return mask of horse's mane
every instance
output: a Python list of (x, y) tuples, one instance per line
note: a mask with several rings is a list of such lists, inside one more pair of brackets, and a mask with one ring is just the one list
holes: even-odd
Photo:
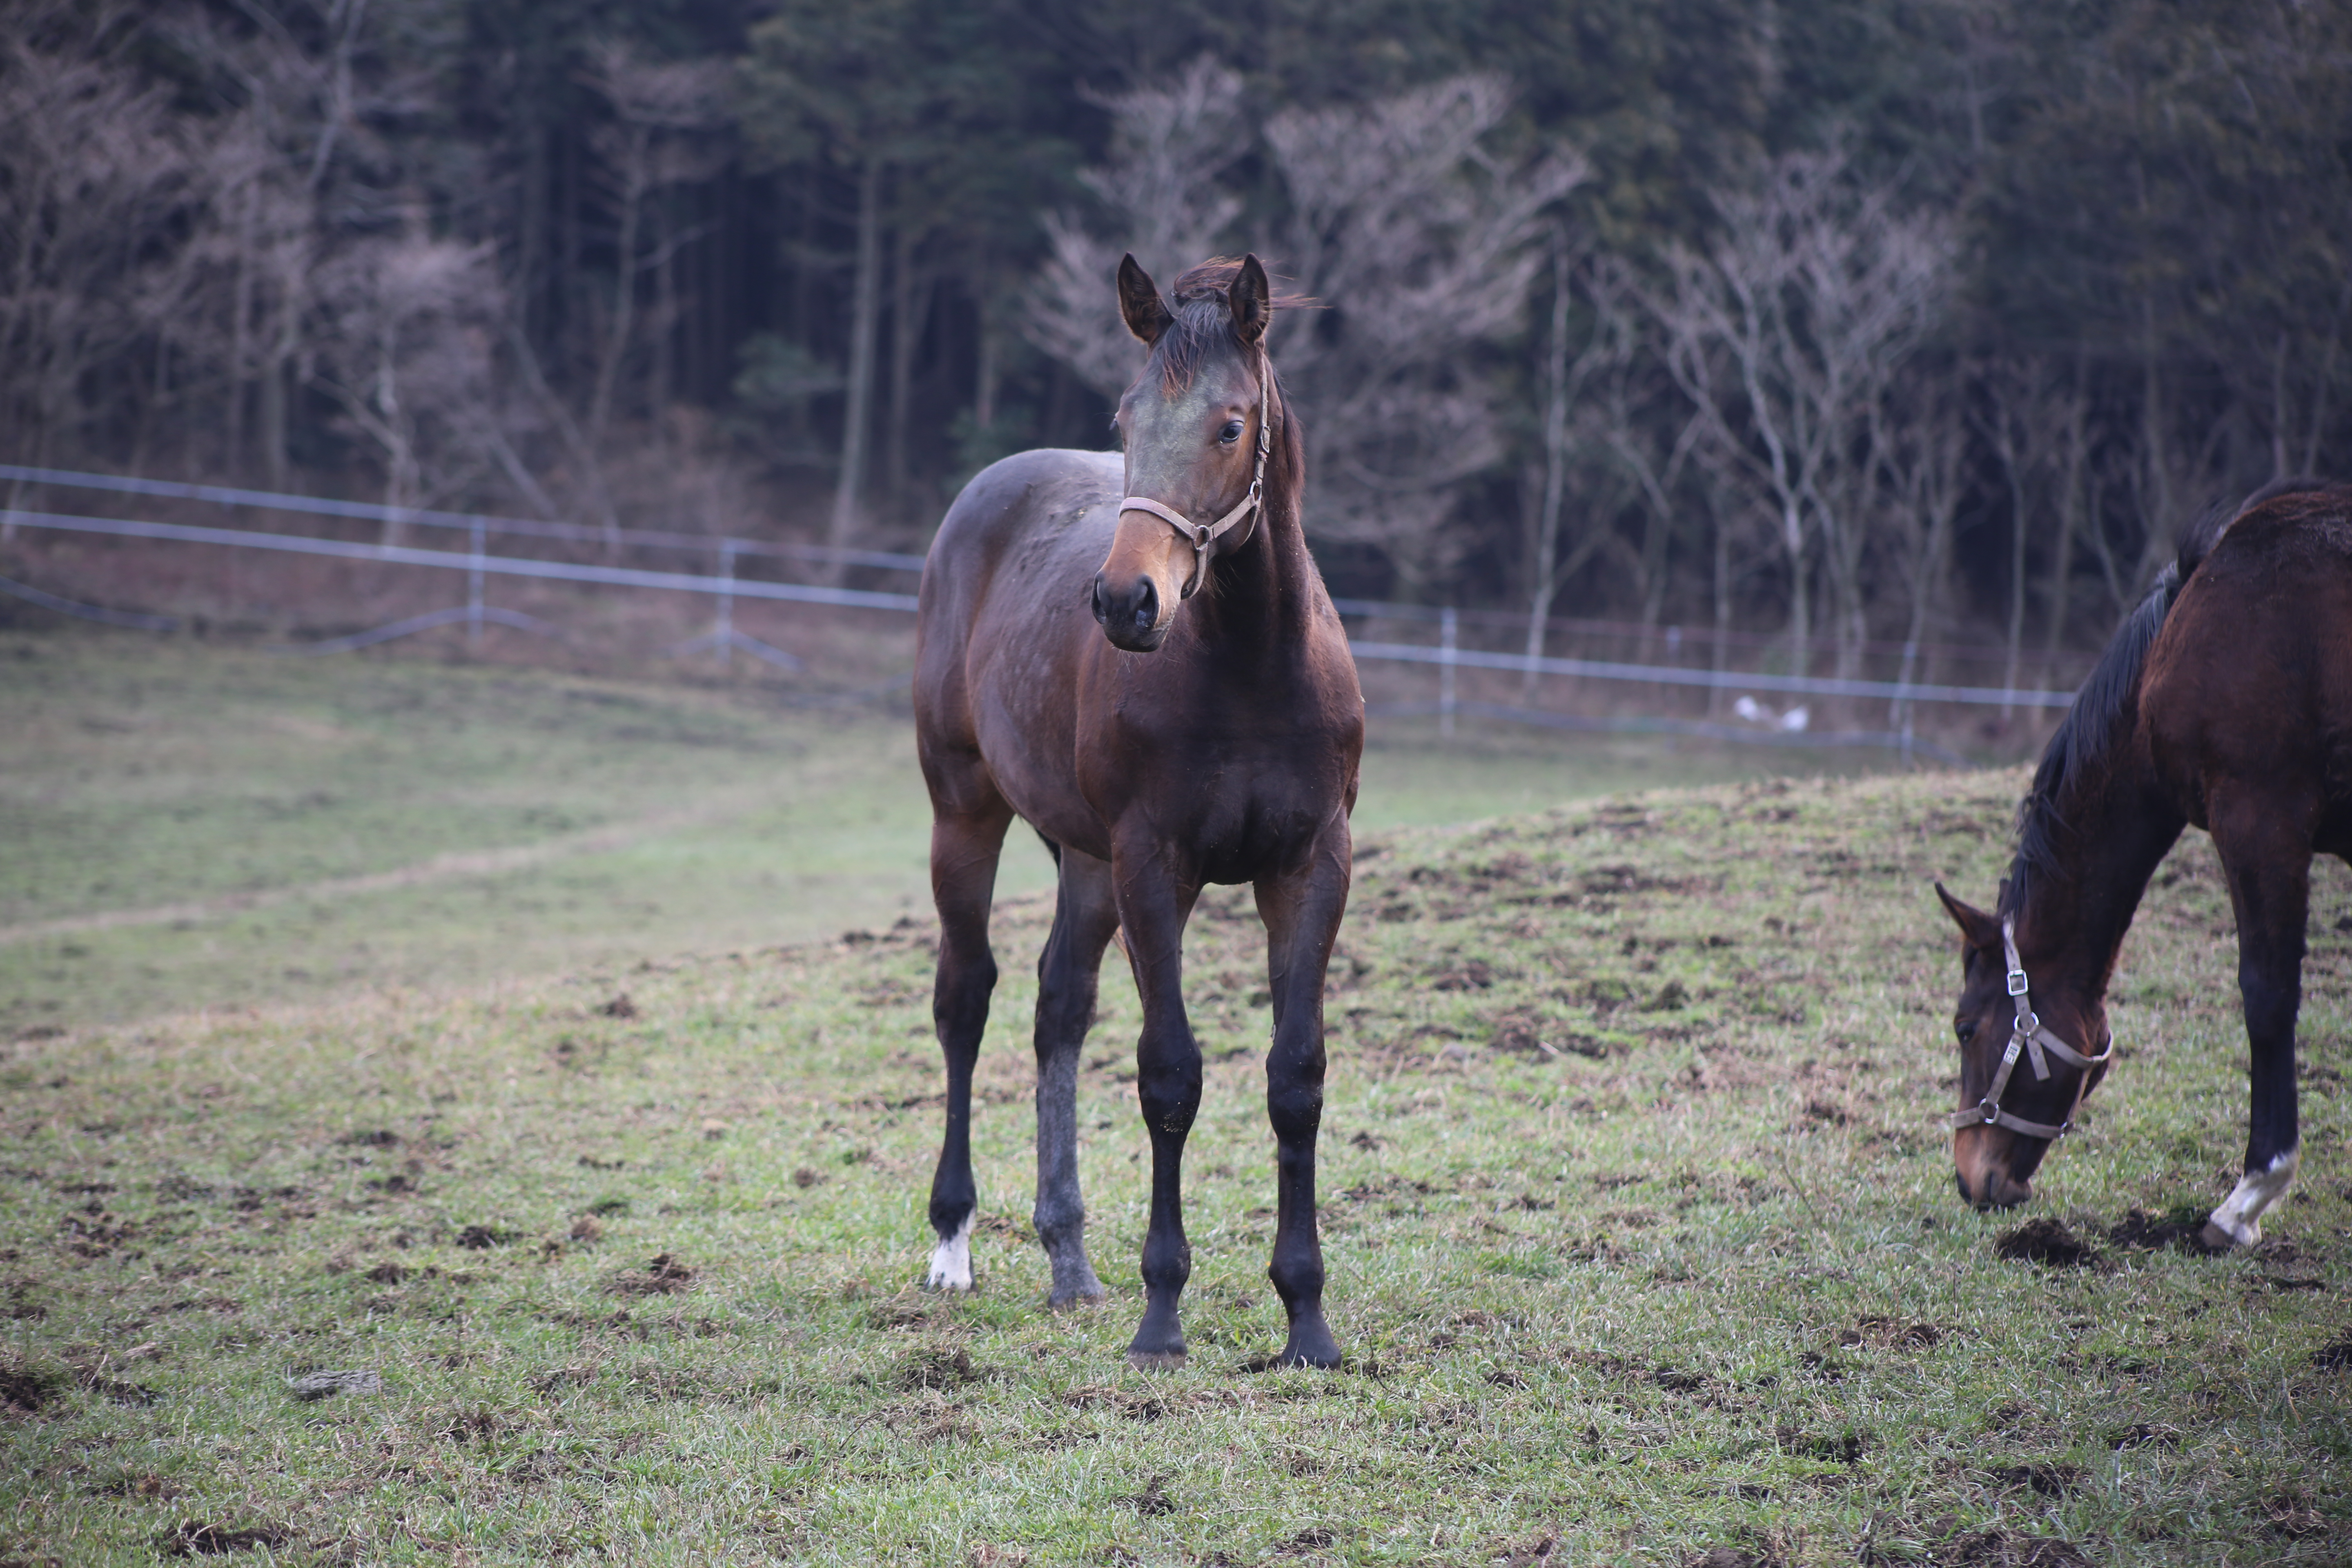
[[(1173, 321), (1153, 347), (1152, 357), (1157, 363), (1166, 389), (1172, 393), (1189, 385), (1207, 353), (1219, 343), (1234, 341), (1227, 293), (1244, 264), (1236, 258), (1213, 258), (1181, 273), (1165, 295)], [(1267, 300), (1270, 310), (1296, 309), (1313, 303), (1303, 296), (1276, 292)]]
[(2235, 520), (2278, 496), (2330, 489), (2329, 481), (2297, 477), (2273, 480), (2234, 506), (2221, 501), (2209, 506), (2182, 537), (2175, 562), (2168, 563), (2113, 637), (2046, 746), (2017, 815), (2017, 850), (1999, 901), (1999, 913), (2022, 914), (2032, 878), (2057, 873), (2059, 839), (2071, 829), (2068, 818), (2080, 792), (2099, 781), (2109, 751), (2136, 702), (2138, 682), (2147, 657), (2182, 587)]

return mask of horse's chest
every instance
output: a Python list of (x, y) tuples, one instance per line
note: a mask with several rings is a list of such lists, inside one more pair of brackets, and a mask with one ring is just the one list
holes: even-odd
[(1297, 860), (1344, 807), (1356, 758), (1345, 736), (1321, 736), (1302, 727), (1279, 735), (1220, 736), (1218, 742), (1163, 751), (1139, 766), (1099, 768), (1089, 788), (1108, 821), (1149, 822), (1156, 836), (1182, 845), (1207, 880), (1223, 882), (1248, 881)]

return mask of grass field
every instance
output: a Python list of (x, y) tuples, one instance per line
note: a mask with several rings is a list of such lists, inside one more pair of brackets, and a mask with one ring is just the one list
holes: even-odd
[[(928, 910), (928, 808), (905, 720), (866, 708), (794, 706), (805, 697), (759, 679), (735, 684), (629, 681), (419, 657), (305, 658), (119, 635), (0, 637), (0, 1032), (131, 1021), (162, 1012), (331, 997), (358, 985), (440, 991), (591, 964), (824, 938)], [(1651, 782), (1730, 779), (1790, 764), (1787, 752), (1487, 736), (1441, 745), (1425, 726), (1388, 725), (1369, 765), (1360, 819), (1370, 827), (1467, 820)], [(1019, 834), (1006, 854), (1003, 887), (1013, 894), (1046, 886), (1049, 862), (1032, 838)], [(1877, 756), (1832, 753), (1793, 760), (1820, 768), (1881, 765)]]
[[(2113, 1016), (2125, 1055), (2081, 1137), (2051, 1161), (2035, 1210), (2088, 1246), (2072, 1267), (2002, 1257), (1995, 1240), (2019, 1221), (1960, 1209), (1935, 1113), (1950, 1103), (1951, 943), (1927, 880), (1990, 891), (2018, 773), (1633, 789), (1505, 821), (1368, 830), (1334, 980), (1322, 1210), (1344, 1372), (1251, 1371), (1281, 1340), (1264, 1278), (1273, 1188), (1261, 1091), (1258, 927), (1244, 898), (1218, 893), (1195, 921), (1187, 973), (1210, 1082), (1189, 1165), (1192, 1363), (1174, 1373), (1128, 1371), (1146, 1176), (1130, 1081), (1133, 989), (1113, 975), (1082, 1079), (1083, 1168), (1108, 1306), (1053, 1317), (1027, 1223), (1030, 973), (1049, 911), (1036, 896), (1008, 903), (974, 1136), (984, 1211), (970, 1299), (919, 1293), (939, 1076), (929, 1028), (929, 926), (920, 916), (877, 937), (646, 960), (616, 944), (556, 979), (365, 990), (17, 1038), (0, 1080), (0, 1298), (9, 1314), (0, 1389), (0, 1550), (24, 1562), (129, 1563), (231, 1546), (278, 1562), (1611, 1563), (1661, 1564), (2342, 1563), (2352, 1553), (2352, 1163), (2344, 1087), (2352, 940), (2334, 929), (2352, 880), (2321, 867), (2305, 1015), (2305, 1178), (2258, 1254), (2210, 1258), (2147, 1243), (2230, 1185), (2246, 1097), (2226, 898), (2201, 838), (2176, 852), (2126, 949)], [(478, 846), (415, 827), (373, 855), (312, 847), (303, 875), (354, 877)], [(762, 766), (750, 742), (687, 752), (709, 776)], [(733, 701), (680, 697), (662, 722), (716, 725)], [(199, 901), (225, 889), (187, 871), (164, 896)], [(629, 774), (648, 814), (669, 785)]]

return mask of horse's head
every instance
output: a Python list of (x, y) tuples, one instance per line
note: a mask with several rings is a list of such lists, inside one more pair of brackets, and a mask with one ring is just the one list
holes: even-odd
[(1125, 496), (1112, 544), (1093, 584), (1093, 614), (1114, 646), (1131, 651), (1150, 652), (1164, 641), (1179, 605), (1205, 580), (1210, 558), (1240, 547), (1255, 527), (1270, 434), (1266, 419), (1273, 391), (1263, 341), (1275, 304), (1264, 267), (1253, 254), (1241, 260), (1207, 262), (1179, 278), (1172, 308), (1131, 256), (1123, 258), (1118, 279), (1122, 315), (1130, 331), (1151, 349), (1143, 372), (1122, 397), (1117, 419), (1125, 455)]
[(1953, 1117), (1956, 1180), (1962, 1198), (1977, 1207), (2012, 1207), (2031, 1199), (2031, 1180), (2061, 1130), (2066, 1128), (2104, 1070), (2111, 1038), (2097, 984), (2058, 966), (2038, 967), (2030, 977), (2015, 952), (2012, 922), (1954, 899), (1939, 883), (1936, 892), (1962, 933), (1963, 985), (1953, 1025), (1960, 1054), (1959, 1110)]

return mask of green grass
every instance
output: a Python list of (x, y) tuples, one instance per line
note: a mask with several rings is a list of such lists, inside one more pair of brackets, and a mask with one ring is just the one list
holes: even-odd
[[(128, 1022), (163, 1012), (331, 998), (357, 985), (444, 992), (593, 964), (817, 939), (928, 911), (928, 808), (905, 720), (854, 710), (801, 708), (772, 683), (660, 684), (403, 657), (290, 658), (185, 641), (69, 634), (0, 637), (0, 1032)], [(1370, 829), (1525, 811), (1644, 783), (1712, 781), (1787, 764), (1785, 753), (1613, 740), (1589, 744), (1486, 733), (1448, 742), (1410, 724), (1387, 726), (1368, 763), (1360, 821)], [(1000, 885), (1012, 895), (1048, 886), (1050, 863), (1024, 831), (1009, 843)], [(1882, 758), (1828, 755), (1815, 766), (1875, 765)]]
[[(1027, 1213), (1030, 975), (1048, 911), (1034, 897), (1006, 907), (974, 1135), (984, 1215), (970, 1299), (924, 1296), (924, 1199), (939, 1128), (925, 924), (871, 939), (598, 968), (467, 993), (374, 993), (19, 1041), (5, 1071), (0, 1261), (14, 1413), (0, 1426), (0, 1551), (75, 1563), (148, 1562), (173, 1531), (266, 1531), (277, 1561), (1138, 1563), (2342, 1563), (2352, 1545), (2345, 1370), (2352, 1285), (2352, 1163), (2343, 1089), (2352, 942), (2332, 929), (2348, 879), (2323, 868), (2305, 1016), (2305, 1179), (2260, 1255), (2206, 1258), (2107, 1239), (2126, 1213), (2210, 1205), (2230, 1184), (2245, 1101), (2227, 900), (2201, 838), (2176, 853), (2125, 952), (2113, 1016), (2126, 1056), (2036, 1201), (2097, 1245), (2095, 1264), (2059, 1269), (1998, 1257), (1998, 1219), (1959, 1208), (1935, 1112), (1951, 1103), (1951, 941), (1927, 882), (1990, 889), (2017, 773), (1654, 791), (1476, 826), (1369, 832), (1335, 978), (1322, 1194), (1333, 1321), (1352, 1359), (1342, 1373), (1249, 1372), (1281, 1339), (1265, 1268), (1273, 1191), (1262, 1095), (1261, 934), (1243, 896), (1216, 893), (1194, 922), (1187, 973), (1209, 1086), (1190, 1162), (1192, 1363), (1170, 1374), (1128, 1371), (1146, 1177), (1130, 1082), (1133, 989), (1113, 973), (1082, 1079), (1083, 1166), (1107, 1307), (1051, 1316)], [(378, 1373), (382, 1390), (298, 1401), (289, 1379), (321, 1369)]]

